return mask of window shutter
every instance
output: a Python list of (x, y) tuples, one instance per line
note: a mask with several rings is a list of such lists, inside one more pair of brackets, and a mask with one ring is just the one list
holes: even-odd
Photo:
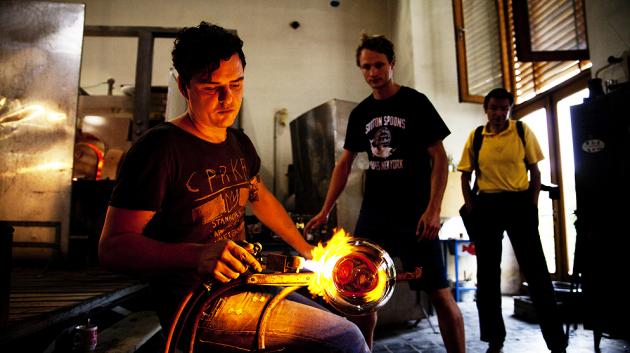
[(589, 58), (586, 34), (586, 24), (583, 1), (579, 0), (517, 0), (512, 2), (512, 8), (514, 15), (515, 31), (518, 56), (524, 61), (533, 61), (584, 60)]
[(501, 42), (500, 20), (497, 9), (497, 2), (490, 0), (454, 0), (454, 9), (456, 32), (458, 67), (458, 75), (460, 82), (460, 101), (482, 102), (485, 94), (493, 88), (506, 86), (506, 78), (503, 68), (503, 54)]
[[(520, 57), (518, 49), (519, 38), (515, 26), (518, 21), (515, 17), (516, 12), (510, 11), (522, 5), (515, 5), (525, 3), (525, 0), (507, 0), (507, 14), (510, 37), (510, 56), (513, 63), (513, 71), (515, 95), (517, 104), (521, 103), (534, 97), (538, 94), (547, 90), (591, 67), (590, 60), (541, 61), (526, 61)], [(565, 49), (575, 44), (568, 44), (566, 39), (574, 34), (566, 23), (575, 23), (568, 17), (574, 17), (572, 8), (565, 3), (577, 3), (582, 1), (553, 0), (551, 1), (531, 0), (526, 1), (533, 4), (529, 21), (533, 20), (531, 26), (536, 34), (536, 48), (548, 50), (557, 49)], [(584, 43), (579, 45), (586, 45), (586, 40), (584, 35)]]
[(463, 34), (467, 36), (466, 47), (466, 58), (468, 77), (468, 84), (469, 94), (483, 96), (492, 89), (503, 85), (503, 80), (501, 66), (501, 57), (499, 31), (499, 26), (496, 7), (494, 2), (490, 1), (463, 0), (465, 33)]

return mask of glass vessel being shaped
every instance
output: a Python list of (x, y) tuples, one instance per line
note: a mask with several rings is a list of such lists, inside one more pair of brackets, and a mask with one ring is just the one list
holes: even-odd
[(353, 251), (337, 259), (332, 269), (332, 281), (334, 285), (325, 287), (325, 294), (327, 301), (337, 309), (345, 313), (357, 315), (373, 311), (385, 305), (393, 293), (396, 279), (396, 271), (393, 261), (387, 252), (377, 245), (365, 239), (354, 238), (347, 241)]

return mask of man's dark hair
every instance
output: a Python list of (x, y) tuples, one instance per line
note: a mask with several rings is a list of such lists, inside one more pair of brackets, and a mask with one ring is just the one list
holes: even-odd
[(507, 91), (506, 89), (502, 88), (496, 88), (492, 90), (485, 96), (483, 106), (485, 110), (486, 108), (487, 110), (489, 101), (491, 98), (500, 99), (508, 99), (510, 104), (510, 106), (512, 106), (514, 102), (514, 98), (513, 94)]
[(386, 56), (391, 64), (395, 59), (394, 47), (393, 43), (383, 36), (379, 35), (370, 36), (364, 33), (361, 37), (361, 43), (356, 50), (356, 60), (357, 66), (360, 66), (359, 58), (362, 50), (366, 49), (386, 55)]
[(236, 52), (239, 56), (244, 69), (246, 64), (245, 56), (242, 49), (243, 41), (234, 33), (232, 33), (219, 26), (202, 21), (198, 26), (184, 28), (177, 34), (172, 52), (172, 58), (173, 64), (179, 75), (183, 86), (187, 86), (193, 75), (205, 71), (209, 77), (220, 65), (220, 60), (227, 60)]

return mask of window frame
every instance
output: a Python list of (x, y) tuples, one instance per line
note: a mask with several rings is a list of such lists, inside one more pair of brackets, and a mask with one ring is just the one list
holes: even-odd
[[(541, 108), (546, 109), (547, 119), (548, 140), (550, 152), (549, 156), (551, 171), (551, 182), (560, 188), (560, 199), (551, 201), (554, 215), (565, 215), (563, 187), (564, 183), (561, 171), (561, 161), (558, 120), (557, 102), (586, 87), (591, 76), (591, 69), (585, 69), (577, 75), (550, 89), (538, 94), (533, 98), (515, 106), (512, 111), (512, 118), (517, 120)], [(565, 222), (564, 216), (554, 219), (555, 262), (556, 270), (552, 275), (552, 279), (566, 281), (570, 279), (569, 273), (573, 270), (568, 264), (567, 227), (572, 226)]]
[[(465, 29), (462, 0), (452, 0), (453, 8), (456, 49), (456, 56), (458, 75), (458, 90), (460, 102), (483, 103), (484, 96), (480, 95), (473, 95), (469, 93), (465, 38)], [(510, 68), (507, 43), (507, 36), (505, 22), (505, 14), (503, 0), (495, 0), (498, 16), (501, 59), (501, 69), (504, 87), (511, 87)]]
[[(527, 15), (527, 0), (495, 0), (497, 12), (497, 18), (499, 25), (499, 40), (503, 88), (515, 93), (516, 100), (525, 102), (544, 92), (545, 88), (541, 91), (534, 86), (533, 92), (534, 96), (528, 95), (523, 96), (516, 94), (519, 89), (517, 61), (522, 64), (533, 65), (532, 68), (543, 67), (566, 61), (578, 61), (577, 65), (581, 72), (590, 67), (587, 37), (587, 50), (543, 51), (532, 52), (533, 60), (525, 60), (520, 56), (524, 49), (517, 53), (518, 48), (523, 46), (523, 33), (527, 34), (529, 51), (531, 52), (531, 44), (529, 40), (529, 16), (524, 22), (521, 14), (524, 8)], [(456, 46), (456, 59), (458, 75), (458, 93), (460, 102), (483, 103), (484, 96), (471, 94), (469, 89), (467, 60), (463, 0), (452, 0), (454, 23), (454, 31)], [(551, 77), (545, 74), (550, 73), (542, 70), (542, 75), (533, 76), (531, 81), (535, 85), (544, 81), (539, 80)], [(575, 0), (580, 2), (584, 9), (584, 0)]]

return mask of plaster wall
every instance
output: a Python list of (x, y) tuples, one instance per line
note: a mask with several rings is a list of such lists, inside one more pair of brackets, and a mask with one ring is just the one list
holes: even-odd
[[(247, 60), (245, 97), (243, 105), (242, 126), (253, 141), (262, 159), (262, 179), (270, 190), (276, 176), (276, 195), (282, 202), (287, 196), (287, 167), (292, 161), (289, 122), (304, 112), (333, 98), (358, 102), (371, 93), (355, 64), (355, 50), (362, 32), (388, 35), (396, 45), (397, 58), (395, 76), (397, 82), (417, 89), (427, 95), (453, 133), (443, 141), (448, 154), (457, 165), (465, 141), (472, 129), (486, 121), (481, 105), (458, 102), (456, 59), (452, 1), (410, 0), (345, 0), (335, 9), (325, 0), (212, 0), (183, 0), (178, 2), (143, 0), (89, 0), (79, 1), (63, 1), (86, 3), (86, 25), (183, 27), (195, 25), (204, 20), (235, 30), (244, 41)], [(133, 84), (136, 58), (136, 39), (85, 37), (80, 85), (92, 94), (105, 94), (107, 88), (102, 83), (112, 76), (118, 84)], [(588, 32), (593, 74), (605, 64), (609, 55), (619, 56), (630, 49), (630, 28), (625, 23), (630, 16), (630, 5), (627, 0), (585, 0)], [(153, 69), (153, 85), (167, 85), (172, 40), (161, 39), (156, 41)], [(277, 127), (277, 150), (273, 150), (274, 114), (285, 107), (287, 111), (287, 124)], [(604, 79), (628, 80), (627, 69), (618, 66), (601, 73)], [(504, 265), (504, 272), (518, 275), (508, 249), (503, 258), (511, 262)], [(288, 25), (293, 20), (302, 24), (295, 30)], [(507, 239), (503, 246), (510, 248)], [(513, 290), (504, 287), (504, 293)], [(114, 94), (122, 94), (117, 88)]]
[(628, 81), (629, 77), (628, 72), (628, 56), (630, 53), (630, 26), (628, 26), (628, 18), (630, 18), (630, 2), (626, 0), (585, 0), (586, 15), (587, 21), (587, 31), (591, 61), (593, 65), (592, 70), (593, 76), (608, 63), (607, 58), (611, 56), (619, 57), (624, 56), (626, 62), (622, 65), (615, 65), (601, 71), (599, 76), (603, 81), (611, 79), (621, 82)]
[[(399, 56), (399, 60), (396, 73), (396, 79), (403, 84), (408, 84), (426, 95), (434, 105), (451, 131), (451, 135), (444, 140), (444, 145), (447, 153), (453, 160), (455, 164), (459, 161), (466, 138), (472, 129), (485, 122), (485, 116), (482, 109), (478, 104), (464, 103), (459, 103), (457, 80), (456, 56), (453, 21), (452, 2), (448, 1), (410, 0), (399, 0), (394, 16), (398, 21), (399, 27), (394, 26), (394, 31), (398, 53), (404, 53), (404, 57)], [(410, 61), (413, 65), (400, 65), (401, 60)]]
[[(286, 175), (287, 167), (292, 161), (288, 123), (304, 112), (328, 100), (335, 98), (358, 102), (370, 93), (355, 63), (355, 50), (362, 32), (391, 35), (391, 1), (370, 0), (344, 1), (337, 7), (332, 7), (325, 0), (225, 0), (203, 1), (199, 0), (165, 1), (141, 0), (84, 0), (86, 7), (86, 25), (182, 27), (193, 26), (204, 20), (236, 31), (243, 41), (247, 61), (245, 91), (242, 112), (242, 126), (253, 141), (262, 159), (262, 178), (271, 191), (274, 174), (278, 177), (276, 195), (282, 202), (287, 196), (288, 183)], [(101, 84), (111, 77), (116, 80), (115, 94), (122, 94), (119, 89), (121, 84), (133, 84), (135, 79), (136, 38), (117, 38), (85, 37), (84, 44), (80, 85), (92, 94), (106, 94), (107, 85)], [(160, 39), (155, 42), (152, 84), (165, 87), (168, 83), (172, 39)], [(274, 114), (284, 107), (288, 113), (286, 124), (277, 127), (277, 167), (274, 173)], [(288, 24), (297, 20), (301, 26), (295, 30)]]

